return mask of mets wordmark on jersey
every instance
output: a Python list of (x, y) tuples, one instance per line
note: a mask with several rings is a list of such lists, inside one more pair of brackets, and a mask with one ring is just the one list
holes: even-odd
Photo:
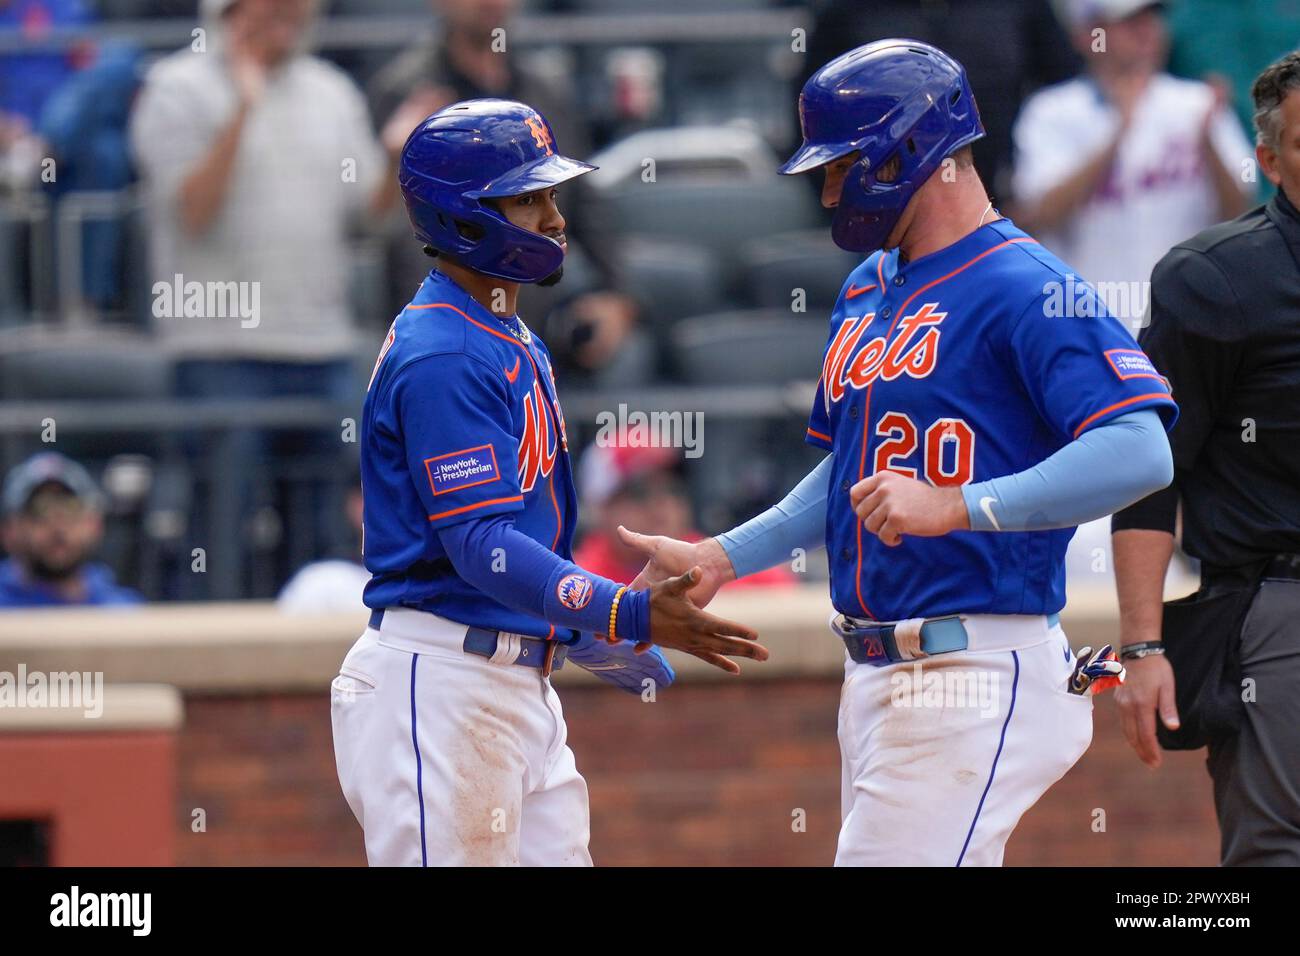
[[(835, 453), (826, 532), (834, 605), (840, 612), (883, 621), (957, 613), (1050, 614), (1064, 606), (1064, 552), (1074, 529), (996, 534), (963, 531), (936, 538), (905, 536), (900, 546), (889, 549), (862, 526), (851, 506), (849, 488), (866, 476), (885, 469), (943, 487), (1012, 474), (1034, 466), (1088, 429), (1129, 412), (1153, 406), (1171, 427), (1177, 412), (1167, 384), (1127, 331), (1062, 262), (1007, 220), (999, 220), (928, 256), (900, 265), (897, 250), (874, 253), (848, 277), (835, 306), (807, 440)], [(1058, 309), (1065, 284), (1092, 297), (1088, 308)]]

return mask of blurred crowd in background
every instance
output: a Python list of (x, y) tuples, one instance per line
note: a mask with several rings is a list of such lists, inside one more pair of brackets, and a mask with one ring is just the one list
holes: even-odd
[[(1089, 280), (1113, 291), (1115, 319), (1138, 329), (1151, 267), (1172, 244), (1262, 201), (1272, 190), (1254, 171), (1249, 84), (1261, 68), (1300, 43), (1300, 4), (1283, 0), (824, 0), (810, 4), (710, 0), (0, 0), (0, 469), (8, 474), (0, 501), (0, 606), (275, 597), (289, 610), (358, 606), (361, 582), (356, 427), (367, 377), (386, 329), (432, 264), (410, 236), (395, 183), (395, 160), (408, 133), (426, 115), (458, 99), (496, 95), (530, 102), (550, 119), (562, 151), (602, 167), (561, 192), (570, 249), (563, 282), (551, 288), (524, 287), (519, 313), (552, 350), (578, 468), (586, 529), (576, 560), (603, 574), (630, 579), (637, 565), (612, 532), (619, 525), (688, 537), (730, 526), (781, 495), (818, 460), (800, 441), (832, 304), (855, 259), (832, 245), (814, 183), (780, 178), (774, 170), (798, 138), (796, 95), (806, 76), (833, 56), (882, 36), (912, 36), (938, 45), (966, 64), (988, 136), (974, 145), (975, 163), (999, 207)], [(596, 416), (619, 407), (704, 414), (704, 454), (688, 460), (676, 449), (595, 446)], [(1081, 573), (1104, 571), (1090, 555), (1106, 536), (1100, 525), (1079, 535)], [(787, 586), (796, 576), (777, 572), (758, 585)]]

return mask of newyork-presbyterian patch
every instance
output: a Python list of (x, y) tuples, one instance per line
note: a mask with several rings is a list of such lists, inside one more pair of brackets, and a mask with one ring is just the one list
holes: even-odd
[(498, 480), (501, 477), (492, 445), (484, 445), (426, 459), (424, 463), (434, 496), (445, 494)]
[(1141, 350), (1114, 349), (1104, 352), (1116, 375), (1122, 380), (1141, 377), (1161, 378), (1150, 359)]

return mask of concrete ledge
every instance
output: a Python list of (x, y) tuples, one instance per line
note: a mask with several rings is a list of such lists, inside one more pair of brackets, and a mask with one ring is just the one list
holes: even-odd
[(161, 604), (131, 609), (96, 610), (86, 609), (0, 613), (0, 669), (12, 670), (23, 661), (29, 670), (100, 670), (111, 683), (168, 683), (185, 692), (237, 693), (282, 690), (325, 690), (349, 647), (365, 627), (367, 611), (343, 615), (283, 615), (269, 602)]
[(20, 706), (6, 701), (0, 708), (0, 734), (15, 734), (45, 732), (74, 733), (94, 733), (132, 731), (173, 731), (180, 728), (183, 718), (182, 694), (174, 687), (160, 684), (106, 684), (99, 688), (94, 699), (83, 698), (82, 703), (93, 706)]
[[(158, 605), (109, 611), (84, 609), (0, 612), (0, 671), (15, 671), (21, 662), (30, 671), (100, 671), (108, 683), (158, 683), (171, 685), (185, 693), (247, 693), (271, 691), (324, 691), (350, 646), (365, 627), (367, 614), (283, 615), (269, 602)], [(743, 680), (836, 674), (842, 668), (843, 649), (826, 630), (831, 609), (824, 583), (786, 590), (723, 592), (709, 610), (755, 627), (773, 655), (766, 665), (744, 664)], [(1098, 646), (1118, 639), (1114, 591), (1108, 584), (1073, 591), (1062, 619), (1073, 644)], [(673, 653), (673, 664), (685, 680), (725, 676), (691, 657)], [(556, 678), (561, 683), (595, 679), (579, 668), (567, 666)]]

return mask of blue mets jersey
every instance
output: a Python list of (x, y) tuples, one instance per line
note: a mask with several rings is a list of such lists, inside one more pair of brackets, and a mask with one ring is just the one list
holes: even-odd
[(372, 576), (363, 596), (370, 608), (412, 606), (472, 626), (547, 637), (555, 631), (545, 620), (506, 608), (457, 576), (439, 539), (439, 530), (457, 522), (512, 512), (516, 529), (565, 559), (570, 558), (577, 506), (564, 426), (548, 352), (515, 316), (506, 321), (493, 315), (451, 279), (434, 270), (390, 328), (372, 374), (363, 410), (361, 471), (364, 500), (363, 538), (365, 563)]
[(810, 444), (835, 452), (827, 512), (827, 542), (833, 604), (841, 613), (884, 621), (958, 613), (1049, 614), (1065, 604), (1064, 554), (1075, 529), (996, 533), (958, 531), (939, 537), (904, 536), (898, 547), (887, 547), (862, 526), (850, 503), (850, 487), (876, 471), (889, 470), (943, 487), (985, 480), (1030, 469), (1091, 427), (1147, 406), (1159, 410), (1168, 429), (1177, 415), (1169, 386), (1124, 327), (1108, 314), (1093, 289), (1033, 239), (1004, 219), (986, 225), (946, 248), (902, 265), (895, 250), (874, 253), (848, 277), (832, 314), (830, 335), (807, 435)]

